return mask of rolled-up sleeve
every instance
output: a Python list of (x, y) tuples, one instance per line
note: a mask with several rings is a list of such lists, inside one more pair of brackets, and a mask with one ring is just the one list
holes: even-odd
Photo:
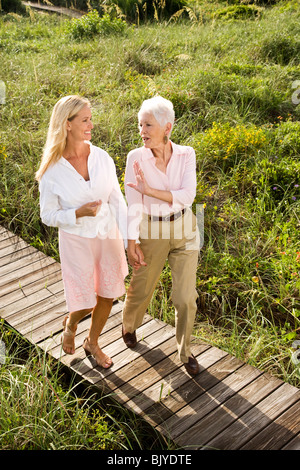
[(129, 240), (134, 240), (138, 241), (139, 237), (139, 226), (142, 219), (144, 208), (143, 198), (142, 194), (127, 185), (128, 181), (129, 182), (135, 183), (136, 178), (134, 173), (133, 164), (134, 160), (138, 159), (138, 155), (135, 155), (131, 151), (128, 155), (127, 159), (124, 182), (125, 182), (125, 193), (128, 205), (127, 231), (127, 235)]
[(196, 194), (196, 187), (197, 183), (196, 176), (196, 158), (194, 149), (190, 147), (186, 157), (184, 170), (181, 182), (181, 187), (176, 190), (171, 190), (173, 198), (173, 202), (172, 206), (175, 207), (178, 205), (191, 206), (195, 198)]

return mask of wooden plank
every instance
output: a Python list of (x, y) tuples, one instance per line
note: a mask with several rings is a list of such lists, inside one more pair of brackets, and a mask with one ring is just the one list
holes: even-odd
[[(204, 354), (199, 359), (201, 362), (201, 369), (200, 374), (192, 378), (170, 393), (163, 395), (162, 400), (151, 407), (143, 411), (141, 415), (147, 414), (148, 418), (152, 425), (157, 427), (160, 432), (164, 431), (163, 427), (157, 426), (172, 416), (191, 402), (197, 399), (245, 364), (236, 358), (223, 352), (225, 356), (218, 360), (216, 354), (212, 355), (211, 365), (209, 361), (202, 362), (205, 359)], [(208, 360), (211, 354), (207, 354)]]
[(60, 304), (56, 305), (51, 309), (47, 311), (48, 316), (40, 316), (28, 329), (25, 326), (23, 336), (30, 341), (35, 344), (37, 344), (47, 338), (54, 335), (62, 329), (62, 323), (63, 319), (67, 312), (65, 301)]
[(1, 267), (0, 279), (5, 276), (5, 275), (14, 273), (19, 270), (19, 269), (27, 266), (33, 264), (31, 263), (39, 261), (41, 262), (47, 259), (47, 256), (42, 253), (38, 251), (37, 252), (31, 253), (28, 254), (22, 257), (22, 258), (5, 265)]
[[(33, 292), (28, 295), (23, 295), (17, 300), (11, 303), (4, 305), (0, 312), (0, 313), (3, 318), (7, 318), (12, 315), (16, 315), (27, 308), (27, 309), (42, 300), (48, 297), (51, 297), (57, 293), (63, 291), (63, 284), (62, 280), (58, 278), (56, 281), (49, 285), (47, 284), (40, 284), (41, 288), (37, 290), (33, 290)], [(21, 291), (24, 292), (24, 290)]]
[[(108, 390), (115, 392), (115, 399), (119, 402), (124, 403), (124, 397), (120, 395), (119, 391), (122, 387), (127, 386), (135, 393), (138, 393), (133, 383), (135, 379), (139, 381), (141, 373), (141, 363), (140, 359), (144, 357), (142, 354), (139, 358), (138, 355), (139, 353), (138, 348), (129, 351), (125, 349), (122, 350), (123, 345), (120, 339), (116, 342), (114, 351), (119, 353), (111, 355), (116, 363), (114, 368), (110, 372), (105, 374), (105, 383)], [(159, 329), (160, 334), (165, 327), (157, 322), (154, 325), (152, 321), (144, 325), (144, 333), (149, 344), (152, 344), (155, 332), (154, 326)], [(149, 350), (148, 359), (150, 354), (154, 362), (153, 367), (157, 366), (158, 354), (154, 357), (159, 351), (159, 347), (155, 349)], [(99, 374), (95, 376), (95, 371), (91, 371), (87, 373), (87, 378), (92, 379), (93, 383), (100, 385)], [(175, 351), (174, 338), (170, 338), (165, 348), (169, 347), (171, 351)], [(146, 369), (150, 375), (151, 363), (147, 362), (144, 369), (142, 369), (143, 373)], [(126, 362), (126, 353), (131, 355), (127, 359), (127, 365)], [(128, 379), (127, 378), (127, 369), (129, 366)], [(120, 358), (120, 348), (122, 351), (122, 355)], [(166, 348), (163, 352), (168, 351)]]
[(46, 257), (47, 258), (42, 258), (36, 261), (32, 261), (32, 263), (26, 265), (21, 267), (16, 271), (8, 272), (4, 275), (0, 275), (0, 283), (1, 293), (4, 292), (5, 286), (10, 283), (14, 281), (15, 282), (20, 280), (36, 271), (42, 272), (50, 265), (56, 263), (52, 258)]
[(282, 450), (300, 450), (300, 434), (299, 434), (296, 436), (281, 449)]
[(28, 246), (23, 240), (18, 237), (14, 235), (12, 235), (5, 238), (1, 239), (0, 240), (0, 249), (1, 251), (9, 247), (12, 247), (14, 251), (15, 250), (18, 250), (20, 246), (24, 246), (25, 243)]
[(56, 320), (58, 316), (62, 316), (66, 311), (66, 307), (65, 300), (63, 292), (53, 298), (52, 296), (51, 301), (48, 297), (45, 301), (39, 303), (40, 306), (42, 303), (42, 308), (35, 306), (35, 316), (31, 315), (31, 309), (25, 312), (20, 312), (23, 314), (19, 317), (15, 317), (15, 321), (10, 320), (10, 323), (16, 328), (25, 336), (30, 332), (32, 332), (37, 329), (41, 326), (44, 326), (51, 322), (53, 318)]
[[(155, 366), (143, 371), (136, 377), (126, 382), (125, 384), (118, 388), (116, 392), (118, 401), (125, 403), (131, 400), (127, 407), (133, 407), (133, 404), (140, 409), (151, 406), (156, 401), (156, 397), (160, 397), (160, 393), (162, 379), (168, 376), (183, 364), (182, 363), (178, 355), (175, 341), (173, 339), (173, 345), (169, 351), (164, 347), (161, 351), (161, 360)], [(210, 347), (206, 344), (198, 344), (194, 346), (194, 353), (196, 357), (203, 351)]]
[(272, 422), (260, 432), (257, 434), (244, 445), (241, 448), (241, 450), (279, 450), (287, 443), (298, 434), (300, 433), (299, 410), (300, 401), (298, 401), (286, 411)]
[(58, 14), (69, 16), (76, 18), (79, 18), (85, 14), (87, 13), (82, 11), (58, 6), (54, 6), (51, 4), (47, 5), (43, 5), (36, 2), (27, 1), (29, 2), (27, 2), (23, 2), (25, 6), (26, 5), (30, 6), (32, 8), (49, 12), (54, 12)]
[[(62, 281), (58, 281), (58, 290), (56, 294), (55, 294), (46, 287), (31, 294), (5, 307), (0, 309), (0, 316), (5, 319), (10, 321), (13, 326), (16, 326), (25, 321), (33, 317), (36, 311), (43, 312), (56, 301), (56, 299), (60, 294), (64, 295), (63, 285)], [(53, 290), (53, 284), (52, 287)]]
[[(1, 266), (3, 262), (5, 265), (6, 260), (4, 259), (3, 261), (3, 258), (5, 258), (9, 255), (13, 255), (18, 252), (24, 249), (28, 248), (28, 247), (27, 243), (22, 240), (17, 240), (19, 241), (15, 244), (11, 244), (11, 243), (7, 246), (2, 246), (0, 242), (0, 266)], [(29, 248), (36, 249), (32, 247), (31, 247)]]
[[(18, 250), (14, 250), (6, 255), (1, 257), (0, 260), (1, 273), (5, 273), (4, 265), (8, 270), (9, 273), (10, 269), (10, 268), (13, 262), (17, 261), (22, 260), (28, 256), (33, 255), (34, 257), (37, 253), (41, 253), (39, 251), (32, 247), (27, 246), (22, 249)], [(26, 261), (25, 259), (25, 262), (27, 265)], [(6, 251), (8, 250), (3, 250)]]
[[(171, 393), (177, 394), (178, 398), (177, 404), (180, 409), (179, 401), (182, 403), (182, 397), (181, 393), (185, 393), (185, 388), (190, 388), (195, 386), (194, 382), (195, 378), (191, 379), (191, 376), (187, 373), (183, 365), (180, 360), (178, 363), (179, 367), (169, 373), (146, 389), (143, 393), (130, 400), (126, 405), (131, 409), (136, 411), (144, 416), (149, 416), (149, 409), (152, 408), (151, 419), (153, 422), (154, 418), (153, 410), (157, 404), (170, 397)], [(227, 354), (226, 352), (216, 349), (207, 344), (203, 343), (194, 348), (194, 353), (202, 366), (205, 364), (210, 365), (218, 361)], [(154, 404), (144, 399), (143, 394), (150, 398), (155, 397), (159, 397), (159, 400), (153, 400)]]
[(159, 431), (167, 433), (171, 432), (173, 438), (176, 438), (180, 445), (187, 446), (191, 444), (193, 446), (200, 442), (205, 444), (205, 438), (209, 438), (210, 432), (216, 432), (216, 423), (220, 418), (215, 416), (219, 411), (224, 409), (224, 403), (233, 397), (244, 388), (260, 377), (263, 373), (247, 365), (243, 365), (229, 375), (224, 380), (213, 387), (205, 393), (201, 394), (187, 405), (179, 410), (176, 414), (172, 416), (159, 426)]
[[(25, 290), (27, 286), (29, 287), (31, 283), (38, 282), (44, 279), (45, 283), (42, 285), (47, 285), (47, 276), (58, 272), (61, 274), (60, 266), (53, 259), (49, 258), (43, 261), (43, 265), (41, 268), (40, 262), (27, 266), (22, 272), (18, 271), (12, 275), (8, 274), (5, 279), (0, 277), (0, 289), (1, 293), (0, 297), (1, 301), (1, 306), (0, 308), (10, 304), (9, 295), (12, 295), (12, 302), (13, 300), (13, 293), (19, 290)], [(8, 301), (7, 299), (2, 302), (3, 297), (7, 295), (8, 297)]]
[(116, 364), (113, 371), (114, 373), (119, 372), (112, 377), (107, 373), (106, 380), (112, 391), (120, 387), (131, 379), (138, 376), (141, 372), (155, 366), (161, 359), (161, 349), (162, 347), (165, 355), (169, 347), (173, 353), (174, 350), (174, 339), (172, 327), (156, 322), (153, 327), (153, 322), (143, 332), (144, 337), (142, 342), (139, 342), (137, 347), (130, 351), (130, 360), (128, 357), (128, 349), (126, 348), (116, 354), (115, 358)]
[[(300, 392), (295, 393), (295, 388), (274, 378), (269, 378), (266, 373), (260, 380), (268, 381), (271, 387), (277, 382), (279, 385), (272, 393), (268, 393), (264, 399), (257, 402), (253, 397), (262, 395), (259, 388), (259, 384), (255, 383), (252, 387), (251, 394), (247, 394), (246, 399), (242, 404), (244, 413), (240, 416), (237, 400), (228, 404), (223, 411), (228, 415), (232, 415), (232, 419), (233, 423), (212, 439), (206, 442), (207, 446), (218, 449), (227, 450), (237, 449), (241, 447), (274, 420), (283, 412), (299, 400)], [(247, 407), (247, 402), (252, 405), (248, 411), (246, 411)], [(241, 392), (241, 397), (243, 400), (243, 395)]]
[(6, 307), (11, 304), (20, 300), (42, 289), (47, 288), (51, 292), (52, 285), (57, 282), (61, 280), (61, 273), (60, 269), (55, 269), (55, 265), (49, 265), (53, 267), (52, 271), (48, 275), (42, 272), (41, 274), (35, 272), (33, 276), (31, 276), (31, 283), (23, 285), (23, 284), (20, 280), (17, 286), (15, 282), (12, 289), (7, 293), (1, 296), (0, 297), (0, 309)]
[(1, 230), (0, 237), (0, 241), (1, 241), (9, 239), (13, 239), (17, 238), (13, 233), (7, 230), (3, 230), (2, 232)]

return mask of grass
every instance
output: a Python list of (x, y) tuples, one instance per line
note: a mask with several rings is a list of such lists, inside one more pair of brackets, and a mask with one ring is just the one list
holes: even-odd
[[(159, 93), (171, 100), (175, 106), (176, 120), (173, 136), (175, 142), (194, 146), (197, 156), (198, 181), (196, 204), (205, 204), (204, 244), (199, 262), (197, 286), (199, 294), (195, 336), (225, 350), (247, 362), (299, 387), (299, 366), (292, 361), (293, 345), (300, 332), (299, 264), (300, 260), (299, 231), (299, 197), (300, 106), (293, 103), (293, 83), (300, 78), (299, 55), (299, 1), (280, 2), (266, 8), (259, 4), (259, 15), (244, 20), (216, 14), (227, 7), (226, 2), (206, 1), (193, 2), (190, 19), (128, 26), (121, 33), (97, 34), (81, 39), (69, 37), (70, 19), (32, 12), (26, 18), (15, 15), (1, 16), (0, 21), (0, 43), (2, 66), (0, 77), (6, 84), (6, 104), (0, 108), (1, 123), (0, 138), (0, 171), (1, 223), (47, 254), (58, 259), (57, 231), (43, 226), (39, 218), (38, 188), (34, 178), (44, 143), (51, 109), (60, 96), (78, 92), (92, 101), (94, 122), (93, 142), (108, 151), (115, 161), (121, 187), (127, 152), (140, 144), (137, 127), (137, 112), (142, 100)], [(174, 310), (170, 302), (171, 281), (170, 270), (166, 265), (149, 309), (152, 314), (174, 325)]]
[(153, 450), (172, 449), (172, 444), (158, 435), (152, 427), (118, 404), (111, 395), (101, 396), (85, 383), (76, 381), (76, 377), (69, 374), (54, 360), (38, 348), (25, 342), (18, 334), (1, 322), (0, 327), (0, 337), (6, 348), (6, 360), (0, 363), (0, 379), (1, 383), (0, 396), (1, 401), (0, 420), (0, 441), (2, 450), (108, 450), (112, 451), (125, 450)]

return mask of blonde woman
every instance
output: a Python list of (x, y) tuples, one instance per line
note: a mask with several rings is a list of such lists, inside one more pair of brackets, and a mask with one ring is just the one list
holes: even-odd
[(66, 302), (69, 313), (63, 321), (64, 329), (62, 340), (63, 351), (68, 354), (75, 354), (75, 336), (78, 322), (92, 311), (91, 324), (88, 336), (84, 341), (83, 346), (86, 352), (94, 357), (98, 365), (108, 369), (112, 364), (112, 359), (105, 354), (98, 345), (98, 339), (110, 313), (114, 299), (125, 293), (124, 279), (128, 273), (128, 269), (123, 240), (126, 236), (126, 227), (127, 207), (118, 183), (114, 162), (106, 152), (90, 143), (93, 129), (91, 107), (88, 99), (73, 95), (60, 99), (54, 107), (50, 121), (46, 144), (40, 166), (35, 177), (39, 181), (40, 197), (40, 211), (42, 222), (49, 226), (59, 227), (59, 250)]

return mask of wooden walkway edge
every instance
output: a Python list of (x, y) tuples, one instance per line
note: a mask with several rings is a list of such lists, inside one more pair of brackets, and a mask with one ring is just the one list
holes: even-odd
[(158, 431), (182, 448), (190, 450), (216, 449), (223, 450), (300, 450), (300, 390), (241, 361), (219, 349), (195, 340), (192, 349), (201, 366), (201, 373), (193, 379), (188, 375), (178, 358), (175, 337), (175, 328), (147, 315), (143, 324), (137, 332), (139, 343), (134, 350), (127, 349), (121, 337), (122, 303), (115, 304), (100, 339), (101, 348), (113, 358), (114, 364), (108, 371), (97, 367), (93, 358), (85, 356), (82, 344), (89, 328), (90, 318), (86, 318), (78, 325), (75, 355), (65, 355), (61, 348), (62, 320), (67, 312), (65, 304), (60, 264), (31, 246), (4, 228), (0, 226), (0, 316), (24, 337), (55, 358), (98, 389), (110, 394), (122, 405), (142, 417)]
[(24, 1), (22, 3), (26, 6), (42, 11), (68, 16), (75, 18), (79, 18), (88, 13), (89, 12), (80, 11), (75, 9), (51, 5), (47, 5), (35, 2), (27, 1), (28, 2)]

